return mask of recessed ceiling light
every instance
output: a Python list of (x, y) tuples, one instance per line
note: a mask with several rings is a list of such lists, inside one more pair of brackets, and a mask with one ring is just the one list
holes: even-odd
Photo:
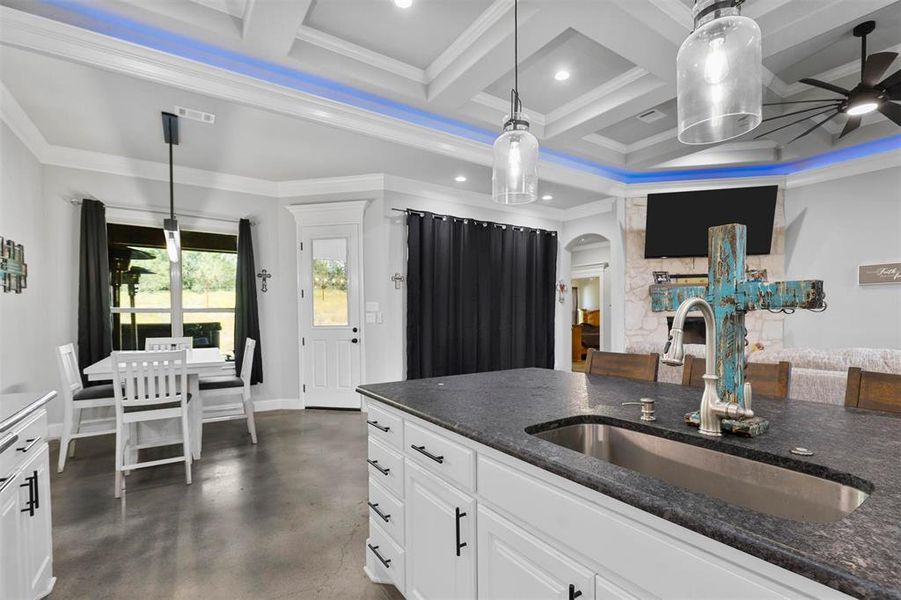
[(564, 81), (570, 79), (570, 71), (563, 69), (557, 71), (554, 75), (554, 79), (558, 81)]
[(467, 177), (462, 175), (459, 175), (455, 177), (455, 181), (460, 183), (465, 182), (467, 181)]
[(545, 201), (549, 201), (553, 199), (553, 196), (549, 194), (548, 194), (541, 196), (541, 199)]
[(413, 0), (394, 0), (395, 5), (400, 8), (408, 8), (412, 6)]

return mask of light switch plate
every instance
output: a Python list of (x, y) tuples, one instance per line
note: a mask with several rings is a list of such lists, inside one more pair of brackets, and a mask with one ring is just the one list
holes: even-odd
[(376, 323), (376, 313), (372, 312), (367, 312), (365, 316), (365, 320), (367, 324), (372, 324)]
[(374, 313), (379, 311), (380, 307), (378, 302), (366, 302), (365, 305), (365, 311)]

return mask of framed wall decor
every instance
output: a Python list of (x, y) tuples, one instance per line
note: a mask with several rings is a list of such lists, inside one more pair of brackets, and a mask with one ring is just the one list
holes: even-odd
[(901, 262), (888, 263), (865, 265), (858, 266), (858, 285), (901, 284)]
[(4, 292), (8, 292), (21, 293), (27, 286), (27, 265), (25, 261), (24, 246), (0, 237), (0, 288)]

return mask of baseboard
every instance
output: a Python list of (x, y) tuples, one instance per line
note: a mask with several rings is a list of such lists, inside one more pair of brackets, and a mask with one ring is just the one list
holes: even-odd
[[(278, 398), (276, 399), (254, 400), (254, 412), (263, 412), (275, 410), (302, 410), (303, 408), (299, 398)], [(61, 438), (63, 423), (50, 423), (48, 426), (48, 438), (57, 440)], [(211, 413), (222, 412), (227, 409), (240, 408), (240, 404), (228, 405), (215, 405), (208, 410), (203, 411), (206, 413)], [(102, 423), (108, 420), (102, 419), (93, 419), (85, 422), (85, 424), (94, 423)]]
[(278, 399), (254, 400), (254, 412), (262, 412), (274, 410), (302, 410), (303, 407), (299, 398), (276, 398)]

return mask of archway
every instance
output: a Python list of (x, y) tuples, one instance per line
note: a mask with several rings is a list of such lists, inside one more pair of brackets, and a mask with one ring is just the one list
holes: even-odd
[(611, 347), (610, 340), (611, 328), (609, 322), (611, 304), (609, 279), (606, 272), (611, 260), (610, 255), (611, 251), (610, 240), (600, 234), (586, 233), (575, 238), (566, 245), (565, 250), (569, 253), (568, 294), (567, 302), (570, 325), (569, 332), (572, 366), (572, 371), (583, 371), (587, 352), (592, 349), (609, 351)]

